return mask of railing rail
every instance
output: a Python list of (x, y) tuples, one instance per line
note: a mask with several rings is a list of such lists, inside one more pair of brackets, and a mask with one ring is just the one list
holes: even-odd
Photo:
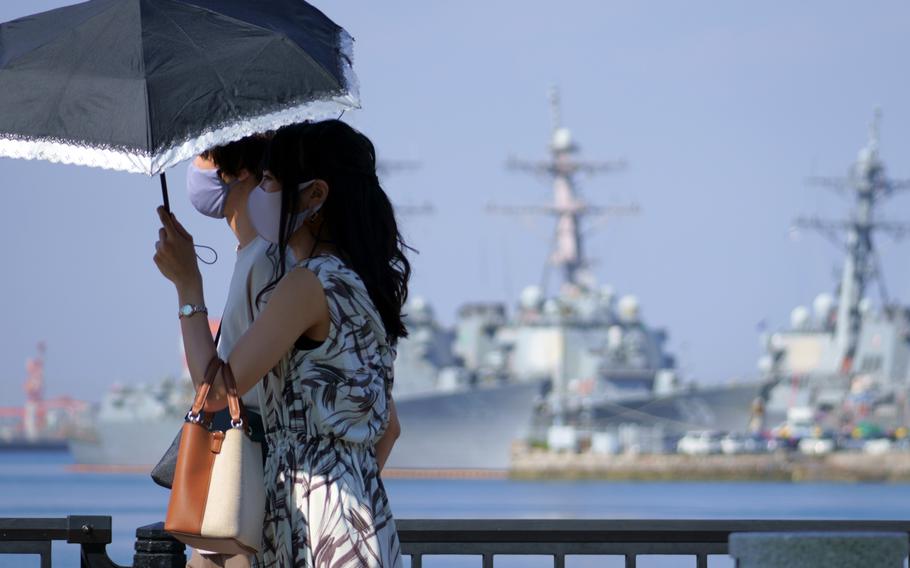
[[(742, 532), (899, 532), (910, 535), (910, 521), (715, 520), (503, 520), (403, 519), (396, 522), (403, 553), (411, 558), (412, 568), (422, 568), (423, 558), (428, 555), (478, 555), (484, 568), (494, 568), (495, 557), (505, 555), (552, 556), (554, 568), (563, 568), (568, 555), (616, 555), (624, 557), (626, 568), (634, 568), (640, 555), (685, 555), (695, 557), (698, 568), (708, 568), (708, 555), (724, 555), (728, 553), (728, 541), (731, 534)], [(122, 568), (108, 558), (106, 547), (112, 540), (111, 516), (71, 516), (64, 518), (0, 518), (0, 554), (34, 554), (40, 556), (42, 568), (51, 568), (51, 541), (63, 541), (80, 545), (81, 568)], [(133, 568), (158, 568), (183, 567), (185, 563), (184, 546), (164, 533), (162, 523), (137, 528)]]

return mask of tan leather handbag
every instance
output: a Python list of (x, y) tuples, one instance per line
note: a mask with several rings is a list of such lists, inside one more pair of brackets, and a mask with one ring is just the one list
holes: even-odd
[[(181, 541), (195, 548), (225, 554), (252, 554), (260, 551), (265, 505), (264, 478), (260, 444), (250, 439), (243, 409), (231, 368), (216, 356), (210, 363), (182, 429), (172, 489), (164, 529)], [(220, 369), (228, 395), (232, 427), (225, 431), (212, 430), (203, 410), (207, 396)]]

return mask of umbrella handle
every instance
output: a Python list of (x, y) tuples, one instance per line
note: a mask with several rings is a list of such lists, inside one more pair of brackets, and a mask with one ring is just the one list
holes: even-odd
[[(159, 176), (160, 178), (163, 202), (163, 206), (168, 213), (170, 213), (169, 199), (166, 176), (163, 171)], [(208, 260), (196, 253), (198, 259), (205, 264), (210, 265), (215, 264), (218, 259), (218, 254), (213, 248), (205, 245), (199, 245), (197, 244), (193, 246), (197, 249), (206, 249), (212, 252), (214, 258), (212, 260)]]
[(163, 205), (166, 211), (170, 212), (169, 200), (167, 184), (166, 176), (163, 171), (159, 176), (160, 178), (162, 194), (163, 201)]

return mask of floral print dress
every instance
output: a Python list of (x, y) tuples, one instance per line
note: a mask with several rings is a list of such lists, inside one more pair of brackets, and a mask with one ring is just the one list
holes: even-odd
[(324, 255), (302, 261), (297, 266), (311, 270), (323, 284), (330, 316), (330, 329), (326, 340), (313, 350), (292, 349), (284, 361), (262, 381), (267, 451), (265, 478), (267, 501), (262, 551), (252, 559), (255, 566), (271, 568), (327, 568), (368, 567), (399, 568), (402, 564), (398, 536), (373, 449), (388, 424), (394, 350), (387, 342), (382, 321), (360, 277), (335, 256)]

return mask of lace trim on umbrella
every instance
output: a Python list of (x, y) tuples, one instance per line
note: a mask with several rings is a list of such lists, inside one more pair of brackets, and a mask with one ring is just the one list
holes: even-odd
[(359, 108), (360, 94), (360, 89), (359, 80), (353, 70), (354, 58), (353, 48), (354, 38), (346, 31), (342, 28), (339, 32), (338, 42), (338, 46), (341, 56), (342, 73), (347, 91), (357, 103), (356, 108)]

